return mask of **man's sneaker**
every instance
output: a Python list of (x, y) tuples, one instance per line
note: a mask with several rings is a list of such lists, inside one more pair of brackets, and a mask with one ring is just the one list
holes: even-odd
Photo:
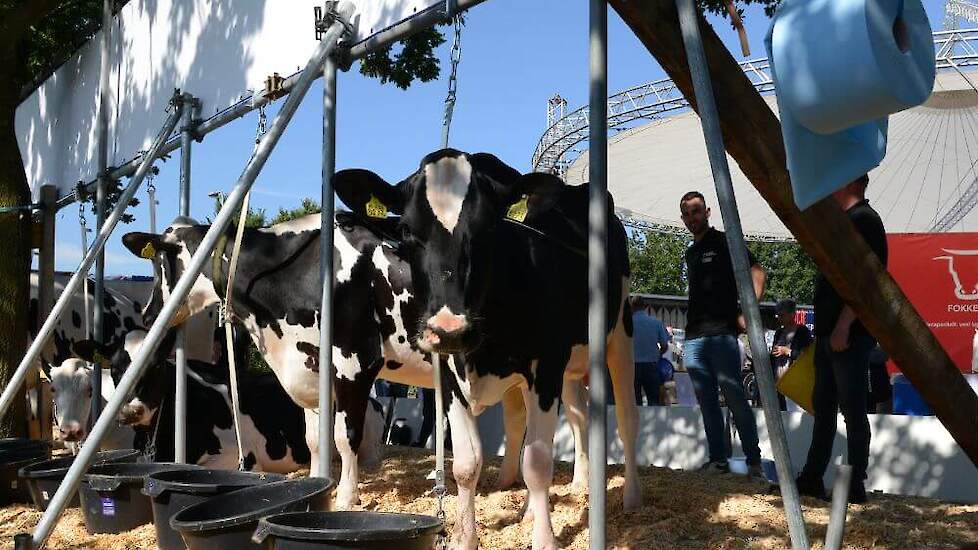
[(799, 494), (806, 496), (813, 497), (824, 501), (828, 501), (828, 498), (821, 480), (810, 480), (802, 476), (800, 476), (796, 481)]
[(725, 461), (709, 461), (699, 468), (699, 472), (710, 474), (722, 474), (729, 473), (729, 464)]
[(850, 485), (848, 502), (852, 504), (862, 504), (867, 502), (867, 494), (864, 483), (860, 481), (852, 481)]
[(756, 480), (765, 481), (766, 477), (760, 464), (748, 464), (747, 470), (747, 474), (748, 478), (752, 480)]

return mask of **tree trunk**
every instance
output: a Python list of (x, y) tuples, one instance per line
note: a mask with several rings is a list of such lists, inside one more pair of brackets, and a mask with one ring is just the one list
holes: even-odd
[[(0, 241), (2, 245), (0, 256), (0, 387), (5, 388), (25, 352), (29, 327), (29, 279), (31, 252), (30, 211), (0, 213)], [(31, 198), (16, 135), (14, 124), (18, 93), (15, 76), (0, 70), (0, 208), (28, 204)], [(0, 421), (0, 437), (23, 436), (26, 432), (26, 399), (20, 397), (15, 399), (9, 411)], [(15, 58), (0, 54), (0, 66), (11, 68), (17, 66)]]
[[(978, 466), (978, 431), (974, 428), (978, 413), (978, 399), (954, 364), (901, 290), (856, 231), (842, 210), (830, 199), (823, 200), (804, 211), (799, 211), (793, 200), (779, 121), (709, 25), (701, 19), (701, 27), (726, 149), (747, 177), (845, 300), (921, 394), (968, 457)], [(665, 70), (696, 110), (695, 98), (674, 0), (609, 0), (612, 6)]]

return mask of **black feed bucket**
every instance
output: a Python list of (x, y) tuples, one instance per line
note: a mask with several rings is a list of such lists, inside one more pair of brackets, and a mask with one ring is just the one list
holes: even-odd
[(153, 520), (156, 531), (158, 548), (162, 550), (181, 550), (185, 548), (183, 540), (179, 533), (170, 527), (169, 519), (179, 511), (215, 496), (247, 487), (284, 480), (286, 476), (279, 474), (225, 470), (203, 469), (158, 472), (150, 475), (145, 481), (143, 493), (152, 499)]
[(0, 506), (15, 503), (31, 503), (31, 496), (28, 487), (18, 478), (18, 471), (25, 466), (50, 458), (50, 444), (46, 442), (27, 439), (0, 439)]
[(264, 543), (267, 550), (346, 550), (351, 549), (374, 550), (429, 550), (435, 547), (436, 538), (443, 529), (443, 522), (436, 517), (412, 514), (344, 511), (340, 512), (304, 512), (279, 514), (262, 519), (252, 539)]
[(169, 463), (137, 463), (133, 464), (107, 464), (90, 468), (79, 487), (80, 498), (84, 523), (89, 534), (104, 533), (121, 533), (152, 521), (152, 508), (150, 498), (140, 493), (145, 479), (150, 474), (168, 470), (201, 469), (196, 465)]
[(271, 483), (243, 489), (215, 497), (180, 511), (170, 521), (171, 527), (180, 532), (188, 550), (222, 550), (261, 549), (259, 545), (252, 542), (252, 536), (261, 518), (277, 513), (327, 509), (329, 500), (329, 491), (333, 484), (333, 480), (320, 478), (302, 478)]
[[(65, 476), (75, 458), (74, 456), (64, 456), (31, 464), (20, 469), (18, 475), (29, 489), (31, 498), (35, 506), (42, 511), (46, 509)], [(136, 462), (140, 452), (133, 449), (104, 451), (97, 453), (93, 462), (93, 466), (111, 463), (131, 463)], [(79, 501), (77, 492), (70, 502), (68, 507), (79, 507)]]

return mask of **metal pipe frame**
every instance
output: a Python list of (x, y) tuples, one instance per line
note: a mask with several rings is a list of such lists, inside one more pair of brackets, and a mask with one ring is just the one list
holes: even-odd
[[(732, 183), (708, 66), (699, 27), (699, 18), (693, 0), (676, 0), (682, 34), (711, 167), (726, 229), (725, 233), (736, 279), (741, 307), (746, 318), (751, 350), (767, 350), (758, 300), (754, 291), (747, 251)], [(766, 353), (755, 353), (754, 358), (763, 409), (775, 458), (777, 472), (793, 549), (802, 550), (810, 547), (806, 531), (780, 411), (770, 359)]]
[(841, 550), (844, 533), (847, 513), (852, 467), (847, 464), (841, 464), (838, 468), (833, 490), (830, 516), (825, 538), (824, 550)]
[(589, 302), (588, 317), (589, 382), (589, 424), (588, 428), (589, 488), (589, 549), (594, 550), (606, 549), (606, 512), (607, 490), (606, 474), (607, 454), (607, 386), (606, 349), (607, 336), (606, 323), (608, 306), (607, 299), (607, 104), (607, 0), (590, 0), (589, 5), (589, 116), (591, 127), (596, 129), (589, 137), (592, 156), (589, 168), (589, 212), (588, 257)]
[[(98, 107), (96, 124), (98, 175), (96, 190), (96, 230), (100, 232), (106, 221), (105, 202), (109, 180), (107, 176), (108, 160), (108, 118), (110, 110), (109, 99), (109, 58), (113, 0), (103, 0), (102, 19), (102, 29), (100, 45), (100, 69)], [(98, 343), (103, 343), (104, 274), (105, 268), (104, 251), (100, 250), (95, 262), (94, 303), (93, 321), (91, 338)], [(97, 362), (92, 365), (92, 391), (94, 396), (101, 396), (101, 377), (102, 365)], [(96, 398), (91, 400), (91, 411), (90, 422), (94, 423), (100, 414), (101, 399)]]
[(93, 244), (68, 282), (8, 384), (0, 397), (0, 418), (4, 415), (19, 389), (33, 364), (73, 296), (83, 282), (97, 255), (102, 251), (110, 236), (153, 163), (159, 155), (164, 141), (175, 128), (180, 116), (181, 110), (179, 104), (168, 117), (149, 152), (140, 166), (129, 185), (122, 193), (119, 200)]
[[(174, 462), (186, 463), (186, 457), (187, 363), (185, 346), (186, 342), (186, 334), (183, 327), (178, 327), (176, 336), (175, 347), (174, 448)], [(185, 93), (181, 97), (183, 109), (180, 132), (181, 152), (179, 202), (179, 216), (190, 216), (190, 193), (194, 118), (200, 103), (190, 95)]]
[[(343, 23), (336, 21), (330, 27), (299, 77), (294, 89), (273, 121), (270, 129), (261, 139), (254, 153), (202, 241), (148, 333), (146, 338), (106, 406), (105, 413), (98, 421), (70, 468), (35, 530), (33, 538), (36, 547), (43, 545), (69, 500), (73, 496), (84, 473), (93, 460), (100, 443), (110, 428), (115, 416), (132, 390), (169, 327), (170, 322), (179, 309), (214, 248), (263, 167), (312, 83), (320, 74), (322, 65), (346, 30)], [(354, 10), (352, 3), (344, 2), (338, 8), (341, 19), (348, 21)], [(170, 132), (175, 127), (182, 110), (182, 103), (171, 115), (167, 123)], [(140, 179), (148, 170), (149, 162), (144, 162), (136, 176)], [(158, 153), (168, 132), (153, 145)], [(128, 188), (118, 205), (126, 205), (125, 195), (136, 190)], [(70, 295), (66, 288), (63, 298)]]
[(319, 354), (319, 420), (318, 445), (319, 459), (317, 471), (310, 474), (329, 479), (332, 456), (331, 445), (333, 419), (332, 406), (333, 288), (333, 242), (335, 203), (333, 185), (333, 178), (335, 170), (336, 130), (337, 74), (338, 66), (335, 60), (331, 57), (326, 60), (323, 70), (323, 105), (322, 166), (320, 260), (321, 300)]

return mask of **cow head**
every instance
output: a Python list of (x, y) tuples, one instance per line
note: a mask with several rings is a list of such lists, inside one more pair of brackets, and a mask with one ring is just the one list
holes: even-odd
[(51, 391), (53, 395), (55, 420), (59, 430), (61, 439), (68, 442), (79, 442), (85, 437), (91, 409), (92, 391), (92, 370), (85, 361), (75, 358), (70, 358), (50, 370), (48, 375), (51, 381)]
[(418, 346), (425, 351), (444, 353), (466, 352), (478, 345), (480, 338), (479, 326), (493, 282), (493, 271), (499, 272), (500, 227), (515, 208), (520, 221), (550, 207), (562, 181), (539, 173), (523, 176), (491, 154), (469, 154), (450, 149), (444, 149), (425, 156), (415, 174), (392, 186), (375, 174), (365, 170), (345, 170), (336, 174), (334, 185), (341, 200), (357, 213), (370, 217), (382, 217), (389, 211), (401, 215), (398, 226), (404, 254), (411, 265), (414, 291), (423, 309), (417, 339)]
[[(168, 389), (171, 373), (166, 359), (175, 342), (175, 331), (170, 331), (152, 356), (141, 377), (135, 385), (128, 400), (118, 412), (117, 421), (121, 424), (129, 426), (149, 426), (159, 408)], [(74, 347), (76, 354), (90, 362), (101, 362), (104, 368), (110, 369), (112, 379), (117, 386), (142, 345), (147, 333), (140, 329), (128, 332), (121, 346), (102, 345), (90, 340), (77, 343)]]
[[(123, 243), (134, 255), (153, 261), (155, 284), (149, 300), (142, 313), (144, 325), (150, 326), (159, 314), (197, 249), (208, 227), (197, 225), (192, 219), (179, 217), (161, 234), (133, 232), (123, 236)], [(190, 316), (202, 312), (208, 307), (219, 303), (220, 299), (209, 280), (202, 273), (196, 279), (188, 295), (172, 320), (170, 326), (179, 325)]]

